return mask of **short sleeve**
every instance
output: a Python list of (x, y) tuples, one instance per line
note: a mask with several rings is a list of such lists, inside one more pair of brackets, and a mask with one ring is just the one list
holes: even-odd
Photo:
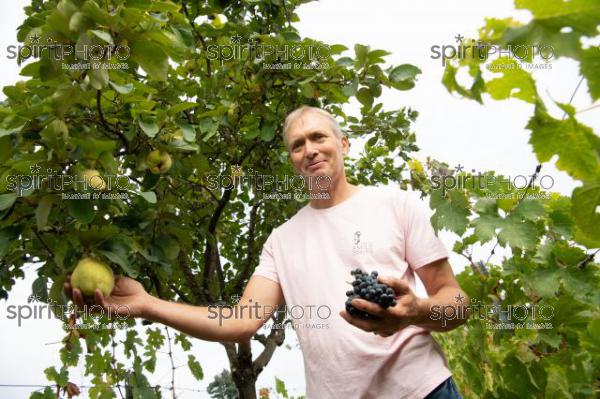
[(279, 284), (279, 279), (274, 260), (274, 252), (275, 230), (273, 230), (267, 239), (263, 246), (259, 260), (259, 264), (255, 269), (253, 276), (260, 276), (265, 277)]
[(405, 259), (409, 265), (413, 270), (419, 268), (435, 261), (449, 257), (449, 253), (442, 242), (437, 236), (432, 226), (428, 215), (425, 208), (425, 204), (412, 193), (398, 190), (395, 196), (395, 208), (399, 214), (398, 216), (401, 223), (405, 239)]

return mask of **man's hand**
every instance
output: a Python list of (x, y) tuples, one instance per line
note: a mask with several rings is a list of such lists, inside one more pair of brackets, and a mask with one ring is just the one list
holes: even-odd
[(67, 296), (72, 299), (77, 306), (80, 307), (97, 305), (102, 307), (107, 313), (112, 315), (137, 317), (143, 316), (150, 301), (151, 297), (145, 290), (141, 284), (135, 280), (124, 276), (116, 276), (114, 288), (110, 296), (105, 297), (99, 289), (95, 290), (94, 298), (85, 298), (79, 289), (72, 287), (70, 283), (70, 275), (68, 275), (64, 284), (64, 291)]
[(377, 319), (363, 319), (351, 316), (344, 309), (340, 314), (343, 318), (351, 324), (365, 331), (374, 333), (383, 337), (387, 337), (408, 326), (419, 323), (424, 318), (423, 305), (421, 299), (417, 297), (406, 282), (402, 279), (390, 277), (380, 277), (378, 281), (388, 285), (394, 290), (397, 303), (396, 306), (384, 309), (377, 304), (363, 299), (354, 299), (351, 304), (356, 308), (375, 316)]

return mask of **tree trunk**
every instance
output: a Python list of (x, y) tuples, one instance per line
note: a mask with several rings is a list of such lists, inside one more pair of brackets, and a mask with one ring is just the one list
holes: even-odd
[[(234, 373), (232, 376), (233, 379), (240, 396), (238, 397), (241, 399), (257, 399), (256, 390), (256, 378), (248, 374), (252, 370), (240, 370), (239, 373)], [(238, 375), (242, 373), (242, 376)]]

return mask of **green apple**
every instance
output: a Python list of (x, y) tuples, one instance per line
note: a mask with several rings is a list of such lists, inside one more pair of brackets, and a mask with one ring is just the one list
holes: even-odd
[(152, 150), (148, 155), (146, 160), (149, 166), (150, 171), (155, 174), (160, 174), (165, 173), (171, 168), (172, 164), (172, 159), (169, 153), (159, 150)]
[(211, 25), (216, 29), (222, 29), (228, 21), (226, 16), (222, 14), (213, 14), (208, 18), (211, 19)]
[(81, 179), (85, 181), (88, 187), (90, 187), (95, 190), (105, 190), (107, 186), (105, 181), (101, 176), (99, 171), (95, 169), (86, 169), (81, 175)]
[(114, 275), (112, 269), (104, 263), (91, 257), (83, 257), (78, 263), (71, 276), (71, 287), (80, 289), (83, 294), (88, 297), (93, 297), (96, 289), (100, 289), (105, 297), (110, 295), (114, 287)]

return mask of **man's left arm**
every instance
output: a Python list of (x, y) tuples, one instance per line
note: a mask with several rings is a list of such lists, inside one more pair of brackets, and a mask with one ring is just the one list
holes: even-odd
[[(352, 305), (357, 308), (373, 315), (378, 318), (366, 320), (351, 316), (344, 310), (340, 314), (345, 320), (359, 328), (385, 337), (389, 336), (410, 325), (414, 325), (435, 331), (450, 331), (465, 322), (468, 316), (468, 308), (469, 298), (457, 282), (447, 258), (444, 258), (416, 269), (416, 273), (422, 281), (428, 294), (427, 298), (418, 298), (405, 280), (397, 278), (380, 276), (379, 281), (388, 285), (393, 288), (396, 294), (397, 305), (386, 310), (374, 303), (361, 299), (354, 299)], [(451, 309), (451, 315), (447, 315), (446, 309)]]

